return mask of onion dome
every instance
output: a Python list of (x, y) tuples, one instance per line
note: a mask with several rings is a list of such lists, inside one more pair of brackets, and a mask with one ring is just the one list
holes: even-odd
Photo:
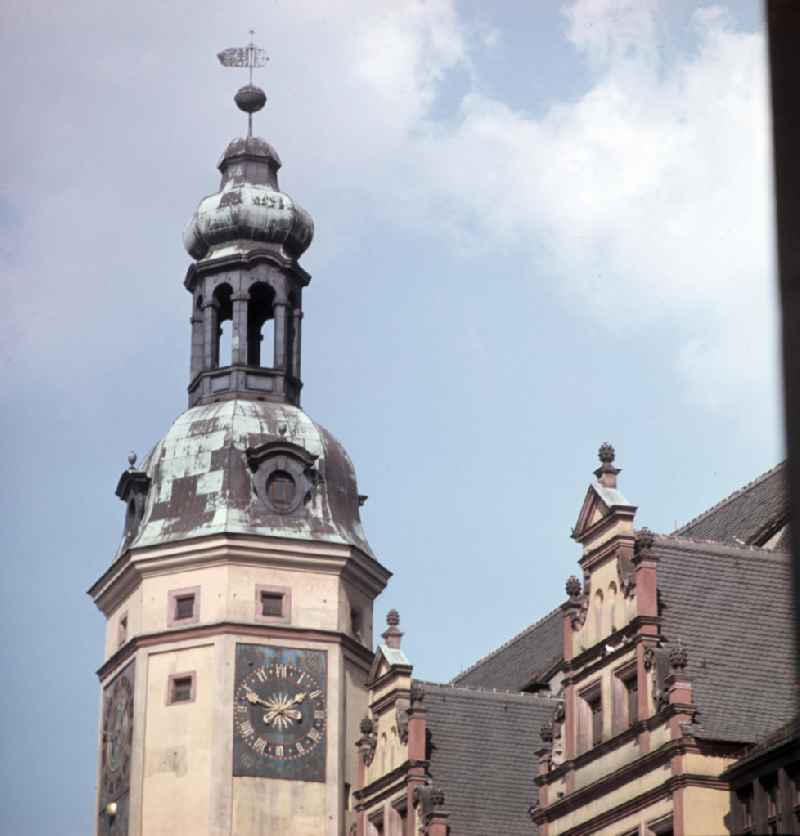
[(281, 162), (276, 150), (263, 139), (250, 136), (233, 140), (226, 149), (218, 165), (222, 177), (220, 190), (201, 201), (184, 233), (184, 245), (189, 254), (197, 260), (216, 257), (222, 248), (235, 244), (241, 248), (250, 242), (278, 247), (285, 257), (296, 261), (312, 242), (314, 227), (312, 218), (288, 195), (279, 190), (277, 175)]

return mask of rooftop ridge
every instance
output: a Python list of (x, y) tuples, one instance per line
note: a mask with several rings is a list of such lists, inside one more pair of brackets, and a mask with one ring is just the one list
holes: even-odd
[(656, 545), (673, 545), (679, 548), (685, 545), (695, 545), (699, 547), (712, 547), (715, 554), (720, 555), (734, 557), (741, 553), (755, 554), (755, 556), (767, 558), (774, 558), (785, 561), (791, 558), (790, 552), (756, 546), (748, 544), (735, 544), (700, 538), (693, 538), (674, 534), (656, 534)]
[(765, 481), (777, 472), (785, 467), (786, 462), (784, 460), (736, 490), (706, 510), (672, 532), (671, 535), (676, 536), (680, 536), (683, 531), (697, 524), (737, 498)]
[[(515, 643), (527, 635), (553, 615), (561, 612), (558, 606), (542, 617), (537, 621), (530, 625), (495, 649), (491, 651), (463, 670), (450, 680), (450, 684), (458, 685), (458, 680), (474, 670), (484, 663)], [(458, 686), (461, 687), (470, 687), (468, 686)]]
[(413, 682), (427, 688), (434, 688), (449, 692), (465, 692), (465, 696), (486, 696), (500, 698), (514, 697), (526, 702), (537, 701), (552, 703), (558, 701), (553, 697), (545, 697), (540, 694), (534, 694), (527, 692), (516, 690), (478, 687), (474, 686), (456, 685), (451, 682), (443, 683), (433, 682), (414, 678)]

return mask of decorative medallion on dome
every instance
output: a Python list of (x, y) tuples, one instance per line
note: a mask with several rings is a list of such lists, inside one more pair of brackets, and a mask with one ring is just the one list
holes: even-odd
[(287, 441), (281, 440), (268, 442), (255, 448), (246, 449), (246, 456), (253, 480), (253, 486), (258, 499), (272, 512), (284, 517), (298, 513), (309, 499), (317, 483), (320, 474), (312, 468), (317, 458), (302, 447)]

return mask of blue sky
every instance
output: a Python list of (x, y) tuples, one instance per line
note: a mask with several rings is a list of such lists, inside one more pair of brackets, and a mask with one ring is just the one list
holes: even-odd
[(218, 154), (244, 126), (230, 98), (243, 78), (216, 65), (215, 52), (243, 42), (251, 26), (272, 57), (260, 79), (271, 101), (255, 125), (282, 155), (281, 186), (313, 214), (318, 233), (303, 262), (314, 278), (304, 298), (304, 409), (344, 441), (357, 467), (368, 539), (394, 577), (377, 605), (378, 624), (391, 606), (401, 612), (407, 652), (421, 677), (444, 681), (559, 604), (579, 552), (569, 537), (602, 440), (616, 444), (623, 492), (640, 508), (637, 523), (667, 532), (781, 459), (764, 39), (758, 4), (587, 0), (575, 2), (312, 2), (32, 4), (11, 0), (2, 9), (4, 141), (0, 244), (6, 301), (0, 337), (6, 392), (2, 439), (5, 486), (0, 624), (5, 633), (2, 741), (0, 831), (30, 834), (85, 834), (92, 820), (102, 618), (84, 592), (111, 561), (125, 517), (113, 489), (131, 448), (144, 455), (186, 405), (190, 299), (181, 285), (188, 262), (180, 235), (199, 199), (216, 188)]

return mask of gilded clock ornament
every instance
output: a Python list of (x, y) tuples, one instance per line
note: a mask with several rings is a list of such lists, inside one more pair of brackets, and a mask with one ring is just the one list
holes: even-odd
[(326, 679), (327, 658), (323, 651), (240, 644), (237, 648), (233, 714), (234, 728), (234, 776), (278, 777), (314, 781), (325, 781), (326, 711), (327, 696)]

